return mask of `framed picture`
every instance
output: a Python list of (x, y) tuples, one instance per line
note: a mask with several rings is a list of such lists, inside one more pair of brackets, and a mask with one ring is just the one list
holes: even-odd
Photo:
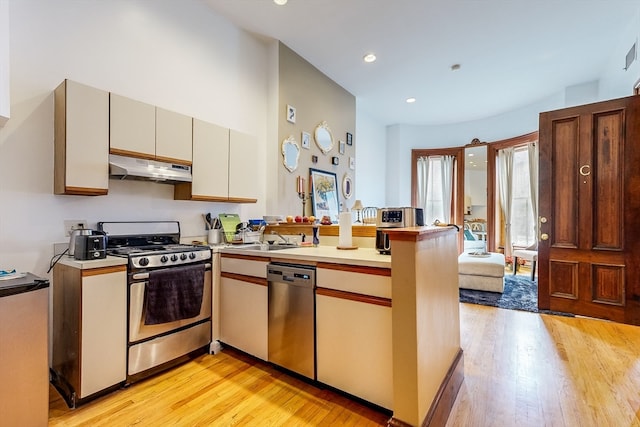
[(339, 218), (339, 208), (337, 180), (335, 173), (310, 168), (311, 190), (313, 213), (314, 217), (321, 218), (328, 215), (332, 222), (337, 222)]
[(349, 174), (345, 174), (343, 178), (342, 185), (342, 189), (343, 195), (345, 199), (349, 199), (352, 196), (353, 192), (353, 184), (351, 176)]
[(339, 158), (337, 156), (333, 156), (335, 157), (332, 157), (332, 165), (339, 165)]
[(341, 141), (343, 140), (339, 141), (339, 154), (345, 154), (345, 141)]
[(349, 167), (351, 170), (355, 170), (355, 158), (353, 157), (349, 157)]
[(286, 115), (287, 119), (287, 121), (291, 123), (295, 123), (296, 121), (296, 111), (295, 107), (291, 106), (292, 105), (287, 105)]
[(312, 155), (312, 163), (314, 163), (314, 164), (318, 162), (318, 156), (316, 155)]
[(352, 145), (353, 143), (353, 138), (351, 133), (347, 132), (346, 135), (346, 140), (347, 145)]
[(301, 137), (301, 144), (302, 148), (309, 149), (310, 149), (310, 134), (306, 132), (303, 131)]

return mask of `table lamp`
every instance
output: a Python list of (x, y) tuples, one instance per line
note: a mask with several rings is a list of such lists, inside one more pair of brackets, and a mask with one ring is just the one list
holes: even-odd
[(356, 200), (352, 208), (353, 210), (357, 212), (357, 220), (354, 222), (357, 223), (361, 223), (360, 215), (363, 208), (363, 204), (362, 203), (360, 199)]

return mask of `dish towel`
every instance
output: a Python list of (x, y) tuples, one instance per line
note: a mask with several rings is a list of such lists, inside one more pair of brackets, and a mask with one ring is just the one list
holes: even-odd
[(187, 266), (151, 271), (149, 275), (149, 281), (145, 289), (145, 307), (144, 324), (149, 325), (160, 324), (195, 317), (200, 313), (203, 297), (205, 265), (201, 264), (194, 266)]

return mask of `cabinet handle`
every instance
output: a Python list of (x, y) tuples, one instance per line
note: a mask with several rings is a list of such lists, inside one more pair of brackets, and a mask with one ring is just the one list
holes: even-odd
[(590, 165), (582, 165), (579, 170), (581, 175), (584, 176), (589, 176), (591, 172), (590, 171)]
[(542, 233), (540, 237), (540, 240), (545, 241), (549, 239), (549, 235), (546, 233)]

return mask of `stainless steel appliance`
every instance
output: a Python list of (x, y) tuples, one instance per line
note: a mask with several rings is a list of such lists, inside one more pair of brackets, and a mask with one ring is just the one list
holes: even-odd
[(423, 226), (424, 224), (423, 208), (401, 207), (395, 208), (386, 208), (381, 208), (377, 210), (377, 218), (376, 225), (379, 227), (404, 227)]
[(211, 339), (211, 293), (212, 289), (211, 263), (212, 253), (208, 246), (180, 244), (180, 227), (178, 222), (153, 221), (149, 222), (99, 222), (99, 229), (107, 233), (108, 255), (128, 257), (127, 276), (128, 294), (127, 384), (133, 382), (187, 359), (189, 353), (201, 351), (206, 352)]
[(268, 294), (268, 360), (273, 363), (286, 369), (312, 379), (316, 379), (315, 351), (315, 267), (272, 263), (267, 266)]
[(424, 226), (424, 216), (422, 208), (400, 207), (398, 208), (381, 208), (377, 210), (377, 218), (376, 223), (377, 227), (376, 234), (376, 249), (382, 254), (391, 254), (391, 249), (388, 234), (384, 232), (387, 228), (397, 228), (419, 226)]

